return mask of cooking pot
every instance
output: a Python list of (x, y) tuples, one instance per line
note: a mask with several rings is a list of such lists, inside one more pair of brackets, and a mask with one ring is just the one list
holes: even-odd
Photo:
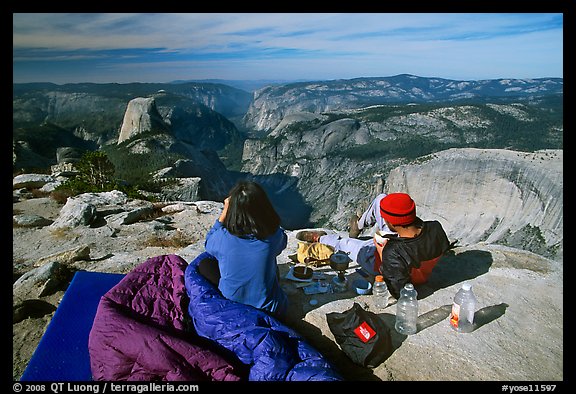
[(293, 269), (293, 276), (299, 279), (310, 279), (313, 275), (313, 269), (310, 267), (305, 266), (301, 265), (302, 266), (295, 266)]
[(338, 271), (343, 271), (347, 269), (349, 265), (350, 262), (352, 261), (348, 254), (348, 253), (341, 251), (337, 251), (331, 255), (330, 260), (330, 267), (335, 270)]

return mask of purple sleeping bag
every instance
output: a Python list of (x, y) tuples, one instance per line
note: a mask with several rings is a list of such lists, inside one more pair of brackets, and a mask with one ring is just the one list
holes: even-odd
[(187, 296), (184, 281), (184, 271), (189, 264), (178, 255), (161, 255), (147, 260), (130, 272), (115, 286), (101, 298), (90, 334), (88, 343), (93, 380), (124, 381), (237, 381), (247, 379), (244, 366), (227, 356), (211, 342), (199, 337), (192, 331), (186, 329), (185, 319), (189, 300)]

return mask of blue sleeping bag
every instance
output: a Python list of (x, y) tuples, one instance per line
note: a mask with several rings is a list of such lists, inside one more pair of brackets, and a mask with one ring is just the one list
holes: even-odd
[(304, 338), (291, 328), (262, 310), (224, 298), (216, 287), (198, 272), (198, 264), (205, 259), (215, 259), (209, 253), (204, 252), (191, 262), (185, 270), (185, 287), (190, 300), (188, 310), (198, 335), (215, 341), (221, 346), (235, 354), (241, 362), (249, 367), (249, 380), (254, 381), (338, 381), (342, 379), (335, 369), (330, 365), (320, 352), (306, 342)]

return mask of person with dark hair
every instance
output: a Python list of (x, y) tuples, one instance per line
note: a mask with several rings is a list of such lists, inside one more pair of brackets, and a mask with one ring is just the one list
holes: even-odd
[(350, 237), (341, 237), (337, 234), (328, 234), (322, 231), (302, 231), (296, 234), (297, 239), (308, 242), (320, 242), (332, 246), (337, 250), (341, 250), (350, 254), (350, 258), (355, 261), (372, 276), (383, 275), (391, 293), (395, 298), (399, 297), (400, 291), (408, 281), (415, 285), (426, 283), (434, 267), (442, 255), (454, 246), (457, 241), (450, 242), (440, 222), (436, 221), (424, 221), (416, 215), (416, 205), (412, 198), (406, 193), (393, 193), (378, 196), (369, 209), (373, 209), (374, 205), (378, 207), (378, 215), (370, 214), (381, 218), (382, 224), (378, 226), (384, 230), (383, 242), (377, 242), (376, 237), (366, 240)]
[(287, 247), (287, 236), (280, 224), (280, 218), (263, 188), (256, 182), (241, 180), (231, 190), (228, 197), (224, 201), (224, 207), (219, 217), (207, 234), (205, 244), (206, 251), (215, 258), (202, 261), (199, 265), (199, 272), (216, 285), (224, 297), (268, 312), (277, 317), (285, 317), (289, 300), (279, 284), (279, 273), (276, 258)]

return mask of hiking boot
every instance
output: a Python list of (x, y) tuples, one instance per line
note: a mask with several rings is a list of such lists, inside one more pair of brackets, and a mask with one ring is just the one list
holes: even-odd
[(361, 232), (358, 226), (358, 223), (359, 217), (355, 214), (351, 216), (350, 221), (349, 237), (352, 238), (358, 238)]
[(311, 243), (315, 242), (319, 242), (319, 238), (324, 235), (327, 235), (327, 233), (323, 231), (301, 231), (296, 234), (296, 239), (307, 242)]
[(448, 249), (452, 249), (457, 247), (457, 244), (459, 241), (460, 240), (456, 239), (451, 242), (450, 243)]

